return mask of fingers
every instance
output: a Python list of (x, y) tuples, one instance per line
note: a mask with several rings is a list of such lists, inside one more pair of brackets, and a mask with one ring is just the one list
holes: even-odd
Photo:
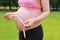
[(27, 26), (27, 28), (31, 26), (32, 26), (32, 24), (30, 20), (28, 20), (24, 22), (26, 28)]
[(12, 18), (12, 14), (6, 14), (3, 16), (7, 19), (11, 19)]
[(23, 23), (26, 25), (30, 22), (28, 20)]

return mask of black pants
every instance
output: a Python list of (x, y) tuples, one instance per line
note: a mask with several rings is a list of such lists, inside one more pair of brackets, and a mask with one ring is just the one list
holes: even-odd
[(22, 31), (19, 31), (19, 40), (43, 40), (43, 33), (42, 26), (40, 24), (39, 26), (33, 29), (26, 31), (26, 38), (24, 38), (23, 33)]

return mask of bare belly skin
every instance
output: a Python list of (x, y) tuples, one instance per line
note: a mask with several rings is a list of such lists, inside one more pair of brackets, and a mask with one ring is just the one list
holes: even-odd
[[(18, 10), (17, 15), (24, 23), (24, 21), (38, 17), (40, 14), (40, 9), (30, 9), (32, 8), (28, 9), (30, 8), (21, 7), (19, 11)], [(23, 30), (22, 27), (24, 27), (19, 21), (18, 18), (14, 17), (15, 21), (15, 23), (18, 29), (21, 31)], [(25, 30), (29, 30), (35, 28), (42, 23), (40, 22), (38, 22), (36, 23), (30, 27), (27, 28), (25, 27)]]

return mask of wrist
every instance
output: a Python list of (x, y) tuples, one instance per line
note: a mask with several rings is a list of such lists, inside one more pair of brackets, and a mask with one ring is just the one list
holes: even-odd
[(38, 17), (34, 19), (34, 21), (35, 23), (40, 22), (40, 19)]

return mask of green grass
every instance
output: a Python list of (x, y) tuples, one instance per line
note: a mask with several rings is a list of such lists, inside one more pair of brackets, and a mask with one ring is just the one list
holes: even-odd
[(18, 40), (18, 31), (14, 23), (13, 18), (12, 20), (8, 20), (4, 19), (3, 15), (7, 12), (2, 11), (2, 13), (0, 10), (0, 40)]
[(44, 40), (60, 40), (60, 12), (51, 12), (50, 16), (48, 18), (42, 22), (44, 31)]
[[(60, 40), (60, 12), (54, 12), (56, 11), (52, 12), (51, 12), (49, 17), (46, 19), (42, 21), (43, 28), (44, 32), (44, 40)], [(18, 40), (18, 30), (15, 25), (14, 22), (13, 18), (12, 20), (8, 20), (4, 19), (3, 15), (7, 12), (3, 11), (0, 11), (0, 40)]]

